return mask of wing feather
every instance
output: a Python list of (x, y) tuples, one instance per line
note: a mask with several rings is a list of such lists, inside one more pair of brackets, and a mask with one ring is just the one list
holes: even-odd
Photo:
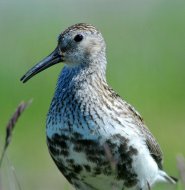
[(135, 125), (139, 127), (140, 131), (143, 135), (145, 139), (146, 144), (149, 150), (151, 155), (156, 162), (159, 168), (162, 169), (163, 154), (159, 145), (155, 138), (149, 130), (145, 124), (142, 117), (141, 116), (134, 107), (129, 104), (125, 101), (111, 88), (105, 85), (105, 89), (106, 89), (109, 95), (109, 98), (112, 98), (112, 102), (116, 101), (116, 104), (121, 105), (123, 105), (118, 108), (121, 109), (123, 112), (123, 116), (126, 112), (126, 116), (132, 118), (133, 118), (133, 123), (134, 121)]
[(137, 126), (139, 126), (141, 131), (145, 138), (146, 144), (149, 150), (151, 155), (154, 159), (158, 165), (159, 168), (162, 169), (162, 165), (163, 155), (162, 151), (158, 143), (155, 138), (144, 123), (143, 119), (140, 115), (132, 106), (127, 103), (126, 103), (130, 111), (135, 118), (137, 118), (139, 125)]

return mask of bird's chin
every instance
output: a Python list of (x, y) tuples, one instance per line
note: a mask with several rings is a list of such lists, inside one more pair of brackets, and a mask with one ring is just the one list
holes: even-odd
[(63, 62), (66, 67), (72, 68), (76, 68), (80, 66), (81, 64), (80, 63), (67, 60), (64, 60)]

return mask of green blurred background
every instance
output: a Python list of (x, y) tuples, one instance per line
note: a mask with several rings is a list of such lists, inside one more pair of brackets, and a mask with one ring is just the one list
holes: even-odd
[[(31, 190), (35, 189), (40, 190), (60, 189), (71, 190), (72, 188), (59, 172), (51, 159), (47, 150), (45, 134), (45, 120), (49, 105), (54, 92), (56, 82), (59, 72), (63, 66), (62, 64), (57, 65), (38, 75), (25, 84), (22, 84), (19, 80), (22, 75), (31, 67), (40, 60), (51, 52), (55, 47), (58, 34), (67, 27), (75, 23), (82, 22), (92, 23), (100, 29), (104, 36), (107, 46), (107, 55), (108, 61), (107, 76), (109, 84), (125, 99), (130, 103), (135, 106), (144, 118), (146, 123), (159, 142), (164, 153), (164, 166), (167, 172), (172, 175), (178, 176), (178, 172), (176, 166), (176, 156), (180, 153), (185, 154), (185, 0), (174, 0), (78, 0), (0, 0), (0, 132), (1, 144), (4, 139), (4, 128), (8, 120), (15, 108), (21, 100), (28, 100), (33, 97), (33, 103), (20, 119), (16, 127), (11, 145), (8, 151), (8, 156), (11, 163), (9, 165), (7, 159), (4, 163), (5, 170), (1, 174), (6, 181), (7, 177), (10, 182), (13, 177), (6, 171), (10, 169), (10, 165), (14, 166), (21, 185), (22, 189)], [(170, 186), (159, 185), (154, 189), (162, 189)], [(5, 185), (4, 190), (14, 189)]]

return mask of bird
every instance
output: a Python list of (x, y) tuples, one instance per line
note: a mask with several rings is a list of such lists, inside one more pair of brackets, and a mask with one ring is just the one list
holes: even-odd
[[(57, 46), (52, 53), (30, 69), (20, 80), (24, 83), (40, 72), (52, 66), (62, 62), (64, 65), (58, 79), (55, 92), (51, 102), (46, 121), (46, 135), (48, 150), (53, 160), (60, 171), (72, 186), (77, 190), (149, 190), (158, 182), (167, 182), (176, 185), (177, 179), (168, 175), (163, 169), (163, 154), (158, 143), (135, 108), (120, 97), (108, 84), (106, 78), (106, 68), (107, 64), (106, 53), (106, 46), (105, 41), (100, 31), (94, 25), (83, 23), (78, 23), (69, 27), (61, 33), (58, 38)], [(51, 79), (46, 78), (46, 81)]]

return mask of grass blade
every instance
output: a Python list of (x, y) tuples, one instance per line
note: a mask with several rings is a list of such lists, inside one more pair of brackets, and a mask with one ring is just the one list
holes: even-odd
[(12, 133), (19, 118), (27, 107), (31, 104), (32, 101), (31, 100), (27, 102), (21, 102), (17, 108), (16, 109), (16, 110), (8, 122), (7, 126), (6, 127), (6, 135), (5, 142), (2, 153), (0, 160), (0, 168), (7, 148), (11, 141), (12, 137)]

